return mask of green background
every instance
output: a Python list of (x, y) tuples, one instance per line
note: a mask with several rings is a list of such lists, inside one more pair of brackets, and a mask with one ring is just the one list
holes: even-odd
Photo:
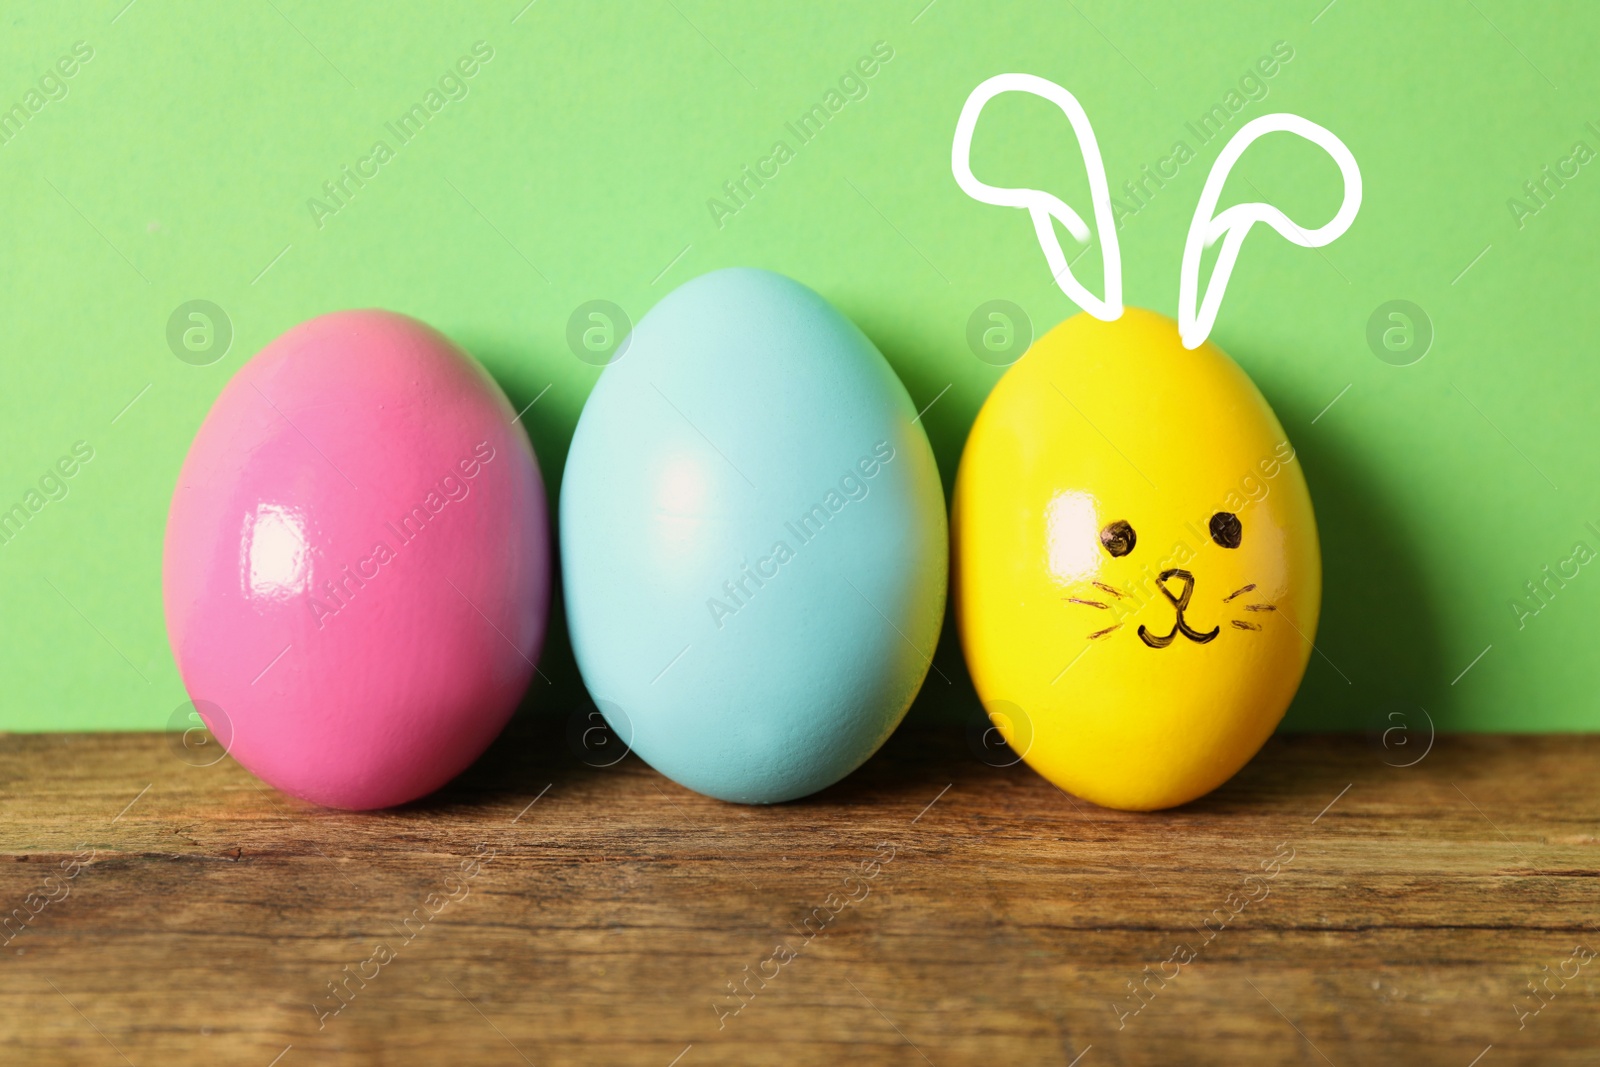
[[(1020, 304), (1039, 333), (1077, 310), (1052, 284), (1024, 212), (984, 206), (962, 195), (948, 169), (952, 129), (967, 93), (995, 72), (1033, 72), (1071, 88), (1091, 114), (1114, 190), (1185, 140), (1196, 156), (1121, 227), (1126, 302), (1175, 314), (1182, 238), (1221, 138), (1203, 145), (1185, 125), (1224, 100), (1278, 41), (1294, 51), (1231, 124), (1278, 109), (1299, 113), (1337, 132), (1361, 163), (1366, 198), (1352, 230), (1324, 250), (1298, 249), (1262, 228), (1248, 239), (1212, 337), (1259, 382), (1298, 448), (1319, 515), (1328, 583), (1318, 649), (1285, 728), (1383, 729), (1422, 707), (1439, 729), (1563, 730), (1597, 727), (1599, 568), (1585, 567), (1521, 623), (1511, 603), (1581, 541), (1598, 550), (1596, 343), (1600, 165), (1585, 166), (1521, 224), (1506, 203), (1581, 142), (1600, 150), (1600, 7), (1574, 3), (1533, 11), (1509, 0), (1433, 3), (984, 4), (963, 0), (778, 5), (677, 0), (504, 2), (445, 10), (419, 4), (109, 0), (89, 4), (7, 5), (0, 37), (0, 108), (19, 103), (79, 40), (94, 54), (0, 149), (0, 359), (0, 508), (18, 501), (80, 439), (95, 455), (0, 553), (0, 728), (25, 729), (165, 728), (184, 698), (165, 637), (159, 593), (166, 506), (191, 435), (240, 363), (293, 323), (333, 309), (381, 305), (428, 320), (485, 362), (525, 417), (553, 493), (576, 417), (599, 372), (568, 348), (567, 319), (586, 300), (613, 300), (635, 320), (675, 285), (722, 265), (758, 265), (793, 275), (831, 299), (879, 344), (920, 408), (949, 486), (969, 424), (1002, 369), (978, 359), (966, 341), (969, 315), (993, 298)], [(1067, 122), (1047, 104), (1012, 95), (989, 106), (978, 128), (973, 167), (990, 184), (1047, 188), (1086, 211), (1082, 165)], [(1329, 218), (1340, 196), (1335, 166), (1314, 147), (1280, 136), (1258, 144), (1235, 172), (1222, 205), (1263, 194), (1309, 227)], [(1393, 298), (1423, 307), (1437, 335), (1424, 359), (1397, 367), (1367, 345), (1368, 317)], [(227, 356), (202, 367), (179, 360), (166, 339), (173, 309), (198, 298), (221, 306), (234, 332)], [(385, 130), (481, 40), (494, 55), (408, 145)], [(894, 55), (809, 144), (785, 130), (881, 40)], [(783, 139), (795, 156), (720, 227), (707, 201)], [(383, 139), (395, 155), (320, 228), (307, 202)], [(975, 708), (949, 627), (935, 662), (955, 681), (925, 703), (951, 715)], [(545, 664), (572, 700), (576, 678), (558, 625)], [(1079, 275), (1101, 292), (1097, 249), (1078, 262)]]

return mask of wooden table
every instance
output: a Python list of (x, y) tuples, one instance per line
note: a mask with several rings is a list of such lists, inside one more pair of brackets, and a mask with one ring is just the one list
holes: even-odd
[(9, 1064), (644, 1064), (648, 1065), (1063, 1064), (1571, 1064), (1600, 1062), (1600, 878), (1600, 737), (1440, 736), (1424, 759), (1356, 737), (1281, 737), (1217, 794), (1177, 811), (1140, 815), (1104, 811), (1061, 793), (1023, 766), (993, 767), (975, 757), (962, 722), (914, 713), (900, 733), (856, 776), (810, 800), (768, 809), (731, 806), (682, 790), (631, 756), (610, 767), (588, 767), (568, 749), (564, 723), (523, 716), (477, 766), (443, 794), (402, 810), (362, 815), (316, 810), (266, 789), (228, 758), (213, 764), (164, 735), (48, 735), (0, 737), (0, 898), (14, 913), (0, 957), (0, 1059)]

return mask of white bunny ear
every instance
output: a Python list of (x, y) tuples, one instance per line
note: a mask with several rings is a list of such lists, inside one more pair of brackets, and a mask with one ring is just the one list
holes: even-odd
[[(1361, 175), (1355, 159), (1344, 143), (1329, 130), (1294, 114), (1278, 113), (1258, 117), (1242, 127), (1226, 144), (1208, 176), (1187, 236), (1180, 269), (1179, 326), (1183, 345), (1191, 350), (1203, 343), (1211, 332), (1229, 279), (1245, 237), (1256, 222), (1265, 222), (1288, 240), (1303, 247), (1320, 247), (1331, 243), (1349, 228), (1359, 209), (1362, 197)], [(1251, 143), (1263, 135), (1279, 131), (1293, 133), (1322, 147), (1338, 165), (1344, 181), (1344, 197), (1337, 214), (1324, 226), (1307, 232), (1276, 208), (1263, 202), (1246, 202), (1235, 205), (1212, 217), (1232, 167)], [(1198, 278), (1202, 251), (1223, 239), (1204, 297), (1197, 303)]]
[[(1107, 321), (1118, 319), (1123, 311), (1120, 254), (1104, 166), (1090, 121), (1081, 105), (1067, 89), (1038, 76), (1010, 72), (987, 79), (971, 92), (959, 117), (952, 146), (951, 169), (960, 188), (972, 198), (995, 206), (1027, 208), (1052, 274), (1062, 292), (1094, 317)], [(1055, 196), (1039, 190), (992, 187), (975, 179), (970, 166), (971, 141), (980, 112), (991, 99), (1006, 91), (1024, 92), (1052, 101), (1066, 114), (1077, 136), (1086, 167), (1095, 221), (1103, 249), (1105, 298), (1099, 300), (1075, 279), (1051, 220), (1058, 220), (1078, 240), (1087, 244), (1091, 239), (1090, 229), (1079, 214)]]

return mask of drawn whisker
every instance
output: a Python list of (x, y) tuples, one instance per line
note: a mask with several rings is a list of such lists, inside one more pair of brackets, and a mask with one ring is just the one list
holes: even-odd
[(1223, 603), (1229, 602), (1241, 595), (1257, 588), (1256, 583), (1251, 583), (1246, 585), (1224, 598)]
[(1090, 583), (1097, 588), (1114, 596), (1120, 599), (1125, 599), (1128, 595), (1113, 587), (1099, 581), (1094, 581)]
[(1105, 603), (1098, 601), (1075, 597), (1070, 597), (1066, 600), (1071, 603), (1094, 607), (1099, 609), (1108, 610), (1109, 606)]
[(1258, 631), (1262, 629), (1259, 625), (1239, 620), (1231, 620), (1231, 625), (1236, 628), (1246, 630), (1253, 630)]
[(1244, 606), (1245, 610), (1250, 611), (1275, 611), (1277, 606), (1269, 604), (1249, 604)]
[(1122, 624), (1118, 623), (1088, 635), (1090, 640), (1098, 639), (1107, 635), (1120, 628)]

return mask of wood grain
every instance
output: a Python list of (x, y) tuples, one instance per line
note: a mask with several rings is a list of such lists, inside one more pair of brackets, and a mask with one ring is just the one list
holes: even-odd
[[(0, 1060), (30, 1064), (679, 1064), (1082, 1064), (1580, 1064), (1600, 1057), (1600, 964), (1574, 951), (1600, 948), (1600, 737), (1443, 736), (1415, 767), (1361, 737), (1280, 737), (1222, 791), (1177, 811), (1139, 815), (1103, 811), (1058, 791), (1023, 766), (991, 768), (972, 754), (962, 726), (914, 716), (883, 751), (849, 780), (807, 801), (765, 809), (726, 805), (680, 789), (631, 756), (608, 768), (588, 767), (569, 752), (562, 724), (524, 717), (465, 778), (427, 802), (375, 815), (317, 811), (266, 789), (230, 760), (199, 767), (171, 736), (49, 735), (0, 737), (0, 901), (15, 912), (0, 959)], [(79, 846), (94, 855), (62, 882)], [(1549, 993), (1536, 1001), (1527, 984), (1550, 976)]]

